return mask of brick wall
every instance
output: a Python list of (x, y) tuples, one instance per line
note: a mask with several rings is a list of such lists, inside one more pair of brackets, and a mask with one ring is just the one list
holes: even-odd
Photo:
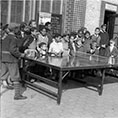
[(74, 0), (64, 0), (64, 7), (63, 5), (64, 9), (63, 22), (64, 27), (62, 28), (64, 28), (63, 31), (64, 32), (71, 32), (72, 30), (72, 26), (73, 16), (74, 4)]
[[(85, 19), (85, 27), (87, 27), (90, 32), (93, 33), (94, 33), (94, 29), (97, 27), (98, 27), (103, 23), (104, 19), (105, 6), (106, 5), (102, 3), (106, 3), (106, 2), (110, 4), (118, 5), (118, 0), (87, 0), (86, 8)], [(117, 12), (118, 14), (118, 11)]]
[(80, 27), (84, 26), (85, 16), (86, 2), (86, 0), (64, 0), (64, 5), (63, 7), (64, 11), (63, 15), (64, 19), (63, 18), (64, 24), (63, 22), (64, 26), (64, 31), (62, 32), (66, 32), (77, 31)]
[(86, 4), (86, 0), (75, 0), (74, 4), (74, 8), (73, 19), (72, 30), (75, 31), (76, 31), (83, 26), (84, 26), (85, 20), (85, 14)]

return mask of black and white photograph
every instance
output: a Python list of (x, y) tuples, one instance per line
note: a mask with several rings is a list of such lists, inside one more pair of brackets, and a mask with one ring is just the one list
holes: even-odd
[(118, 0), (0, 0), (0, 118), (118, 118)]

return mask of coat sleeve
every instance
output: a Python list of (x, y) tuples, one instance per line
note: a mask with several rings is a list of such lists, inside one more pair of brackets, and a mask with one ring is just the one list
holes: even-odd
[(11, 37), (10, 48), (9, 46), (10, 50), (9, 48), (11, 54), (15, 57), (17, 58), (21, 57), (21, 52), (20, 54), (19, 49), (17, 45), (17, 39), (15, 37)]

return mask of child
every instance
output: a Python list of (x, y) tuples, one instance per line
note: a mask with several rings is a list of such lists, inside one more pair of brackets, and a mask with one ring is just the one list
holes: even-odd
[(118, 57), (118, 50), (116, 46), (115, 45), (115, 40), (111, 39), (110, 41), (110, 45), (106, 48), (105, 56), (110, 57), (114, 57), (112, 58)]
[(74, 41), (75, 45), (76, 51), (82, 51), (83, 53), (83, 45), (84, 39), (82, 33), (81, 29), (80, 31), (79, 29), (78, 34), (76, 40)]
[(84, 43), (83, 47), (84, 45), (84, 52), (88, 52), (90, 49), (90, 45), (92, 42), (91, 38), (90, 37), (90, 32), (88, 31), (86, 31), (84, 41), (85, 39)]
[(62, 56), (63, 52), (63, 45), (61, 41), (61, 35), (59, 34), (55, 34), (54, 39), (54, 41), (50, 44), (49, 49), (49, 54), (50, 52), (51, 56), (55, 56), (59, 57)]
[(90, 44), (90, 51), (89, 49), (88, 53), (96, 55), (99, 55), (99, 46), (98, 48), (97, 43), (98, 42), (94, 41)]
[(105, 56), (105, 52), (107, 47), (109, 43), (109, 36), (107, 32), (106, 31), (106, 27), (107, 29), (106, 24), (104, 24), (101, 26), (100, 37), (101, 37), (100, 44), (100, 54), (101, 56)]
[(68, 34), (64, 34), (62, 39), (63, 47), (63, 56), (65, 56), (69, 55), (69, 50), (70, 52), (69, 47), (69, 35)]
[(75, 52), (76, 54), (76, 50), (74, 41), (76, 37), (77, 36), (73, 33), (71, 33), (69, 39), (69, 45), (70, 55), (74, 55)]
[(92, 41), (96, 41), (97, 42), (97, 46), (100, 46), (100, 42), (101, 38), (99, 34), (100, 32), (100, 28), (98, 26), (96, 29), (95, 27), (95, 32), (94, 33), (91, 37)]
[(37, 48), (39, 55), (39, 57), (45, 58), (47, 54), (47, 47), (46, 43), (43, 42), (38, 45), (38, 50)]
[(38, 35), (37, 44), (37, 50), (39, 48), (39, 44), (43, 42), (47, 44), (45, 45), (48, 45), (48, 38), (46, 34), (46, 28), (44, 27), (42, 27), (40, 31), (40, 34)]

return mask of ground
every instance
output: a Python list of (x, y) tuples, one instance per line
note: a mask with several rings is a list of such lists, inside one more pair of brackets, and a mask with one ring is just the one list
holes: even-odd
[[(25, 100), (20, 100), (16, 101), (13, 99), (14, 95), (14, 90), (7, 90), (2, 88), (1, 91), (1, 118), (118, 118), (118, 78), (108, 77), (106, 77), (102, 96), (99, 96), (97, 92), (91, 89), (89, 89), (85, 88), (82, 84), (75, 81), (69, 80), (67, 84), (64, 84), (64, 86), (62, 96), (61, 103), (59, 106), (55, 100), (43, 94), (29, 88), (23, 93), (29, 98)], [(95, 77), (94, 80), (95, 82)]]

